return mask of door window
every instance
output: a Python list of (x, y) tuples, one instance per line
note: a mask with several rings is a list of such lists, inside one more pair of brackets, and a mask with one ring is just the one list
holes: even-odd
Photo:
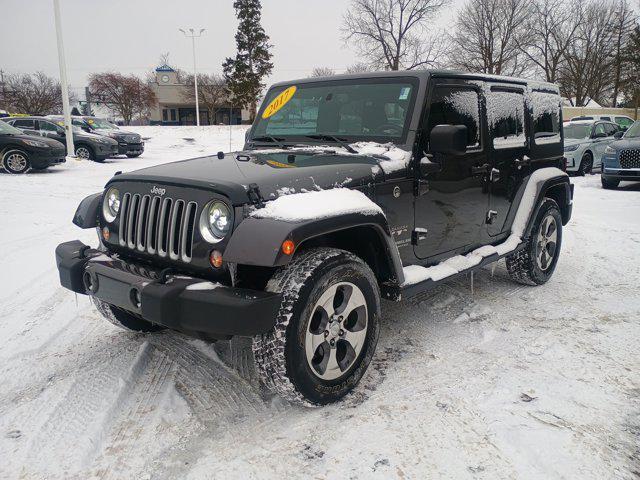
[(437, 86), (434, 90), (431, 103), (429, 115), (428, 128), (427, 132), (429, 132), (437, 125), (465, 125), (467, 128), (467, 145), (469, 149), (480, 148), (481, 144), (480, 133), (480, 121), (479, 98), (477, 91), (473, 89), (469, 88), (454, 86)]
[(34, 120), (26, 119), (16, 119), (13, 124), (14, 127), (22, 129), (35, 129), (35, 127)]
[(39, 129), (42, 131), (52, 132), (56, 133), (58, 131), (58, 127), (55, 125), (49, 122), (40, 120), (39, 123)]
[(607, 134), (607, 136), (613, 136), (618, 131), (618, 127), (612, 123), (608, 123), (610, 124), (605, 124), (605, 130)]
[(595, 125), (594, 136), (596, 138), (602, 137), (603, 135), (606, 136), (607, 134), (604, 123), (599, 123)]
[(524, 114), (525, 110), (524, 101), (524, 94), (520, 91), (506, 90), (493, 88), (488, 92), (486, 100), (487, 106), (487, 117), (492, 138), (494, 149), (518, 148), (526, 145), (526, 137), (524, 127)]
[(530, 95), (533, 117), (534, 140), (537, 145), (541, 144), (554, 143), (560, 142), (560, 99), (557, 94), (544, 92), (532, 92)]

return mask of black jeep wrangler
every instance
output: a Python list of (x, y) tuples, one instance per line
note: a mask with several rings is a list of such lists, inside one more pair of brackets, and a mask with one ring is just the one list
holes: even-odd
[(283, 83), (271, 87), (241, 151), (181, 161), (114, 176), (101, 191), (82, 200), (72, 221), (81, 228), (97, 228), (100, 244), (96, 250), (74, 240), (57, 246), (56, 255), (62, 285), (76, 293), (89, 294), (100, 312), (112, 323), (132, 331), (149, 332), (167, 328), (210, 340), (252, 336), (255, 360), (265, 385), (291, 400), (320, 405), (338, 400), (357, 385), (371, 361), (378, 340), (381, 298), (399, 301), (505, 257), (508, 270), (515, 280), (532, 285), (544, 284), (553, 274), (560, 252), (562, 228), (571, 218), (573, 189), (564, 171), (561, 103), (556, 85), (510, 78), (432, 71), (348, 75)]

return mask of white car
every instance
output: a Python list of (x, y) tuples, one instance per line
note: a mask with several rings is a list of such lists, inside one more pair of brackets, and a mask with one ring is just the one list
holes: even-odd
[(570, 122), (579, 121), (607, 121), (615, 123), (620, 126), (623, 131), (625, 131), (633, 124), (635, 120), (629, 117), (624, 115), (604, 114), (590, 114), (578, 116), (571, 118)]
[(623, 135), (623, 131), (617, 124), (607, 121), (571, 121), (563, 125), (564, 143), (564, 155), (566, 159), (566, 168), (567, 172), (574, 172), (580, 175), (584, 175), (591, 172), (591, 170), (601, 168), (601, 160), (607, 146), (612, 142)]

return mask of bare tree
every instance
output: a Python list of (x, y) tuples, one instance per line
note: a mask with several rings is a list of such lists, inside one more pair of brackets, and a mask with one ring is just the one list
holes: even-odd
[(503, 75), (519, 75), (525, 72), (530, 65), (528, 57), (524, 54), (519, 46), (529, 43), (526, 23), (530, 10), (528, 0), (469, 0), (460, 11), (456, 20), (455, 33), (451, 36), (450, 65), (467, 71)]
[(623, 57), (625, 54), (625, 49), (635, 28), (637, 19), (636, 15), (629, 5), (627, 0), (620, 0), (614, 12), (613, 25), (615, 48), (613, 89), (611, 106), (617, 107), (619, 93), (622, 86), (622, 73)]
[[(60, 83), (56, 80), (46, 75), (42, 72), (37, 72), (33, 74), (11, 74), (6, 76), (4, 88), (5, 92), (5, 101), (9, 107), (16, 112), (34, 114), (49, 114), (60, 113), (62, 110), (62, 93)], [(75, 98), (70, 92), (71, 101)]]
[(328, 67), (317, 67), (312, 70), (310, 77), (324, 77), (331, 76), (335, 75), (335, 71), (332, 69)]
[(611, 98), (613, 87), (613, 77), (608, 73), (615, 69), (615, 46), (613, 25), (615, 17), (616, 6), (615, 1), (603, 0), (592, 0), (584, 9), (582, 19), (566, 51), (560, 69), (559, 81), (561, 89), (561, 93), (577, 106), (583, 106), (592, 99), (602, 104), (607, 104)]
[(518, 45), (531, 63), (543, 74), (546, 81), (557, 82), (561, 64), (568, 47), (573, 38), (576, 31), (582, 20), (582, 5), (581, 0), (562, 1), (554, 0), (534, 0), (531, 5), (531, 10), (524, 27), (528, 33), (524, 38), (517, 36), (515, 41), (528, 43)]
[(350, 74), (360, 73), (364, 73), (370, 71), (371, 69), (368, 65), (364, 63), (359, 62), (347, 67), (347, 68), (345, 73)]
[(150, 110), (157, 102), (157, 98), (153, 90), (135, 75), (130, 75), (126, 76), (118, 73), (107, 73), (91, 74), (89, 78), (89, 90), (92, 97), (98, 103), (102, 103), (122, 117), (126, 125), (130, 124), (134, 116), (143, 117), (148, 116)]
[(436, 37), (431, 35), (428, 27), (430, 22), (443, 6), (448, 4), (449, 0), (352, 0), (343, 23), (343, 37), (345, 41), (352, 41), (362, 57), (367, 59), (372, 66), (390, 70), (411, 69), (435, 65), (443, 53), (442, 36)]
[[(223, 108), (229, 108), (229, 91), (223, 77), (215, 74), (198, 74), (198, 98), (200, 105), (204, 107), (208, 110), (210, 123), (214, 124), (217, 111)], [(195, 102), (194, 79), (194, 75), (187, 75), (185, 79), (185, 83), (189, 88), (184, 89), (182, 93), (183, 99), (190, 102)]]

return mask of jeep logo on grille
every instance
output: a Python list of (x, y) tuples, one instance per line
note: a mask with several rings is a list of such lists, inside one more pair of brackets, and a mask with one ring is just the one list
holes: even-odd
[(166, 193), (166, 189), (157, 187), (158, 186), (153, 186), (150, 191), (150, 193), (155, 194), (162, 196)]

